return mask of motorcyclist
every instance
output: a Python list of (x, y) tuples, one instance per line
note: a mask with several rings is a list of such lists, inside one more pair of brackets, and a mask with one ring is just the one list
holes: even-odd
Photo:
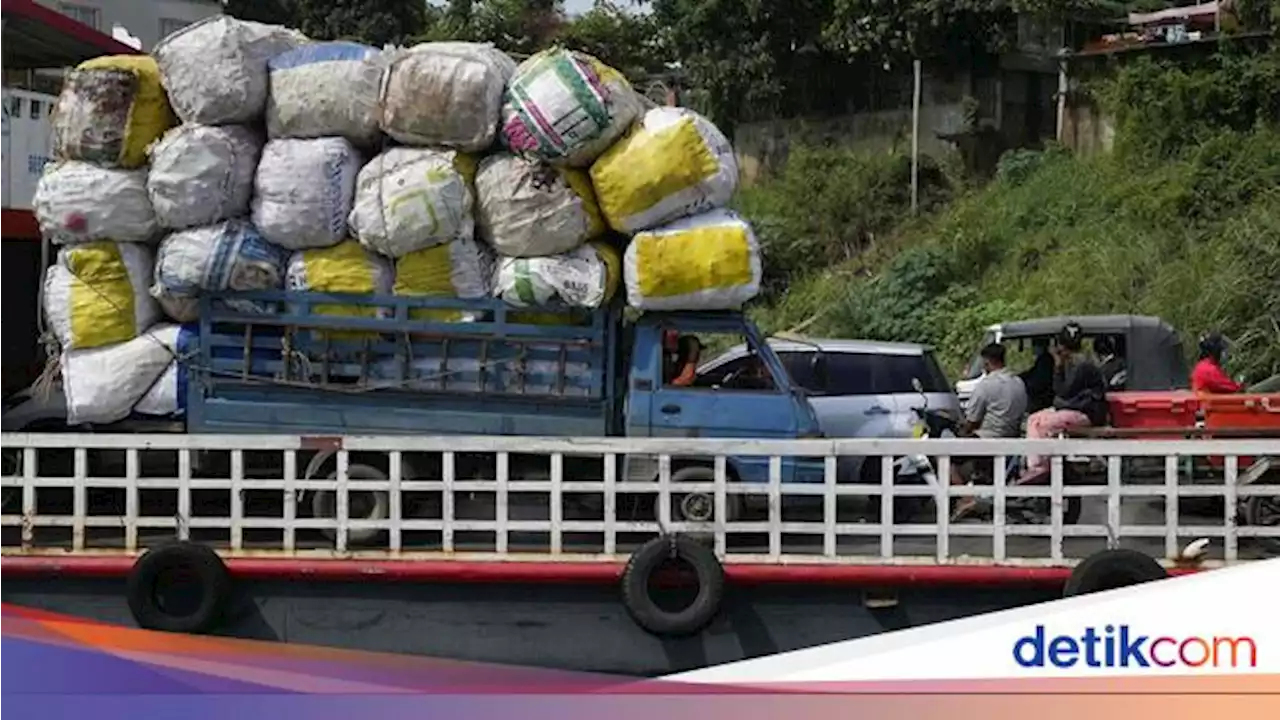
[[(1102, 374), (1091, 358), (1082, 351), (1083, 330), (1077, 323), (1068, 323), (1058, 335), (1053, 351), (1055, 361), (1054, 380), (1054, 397), (1052, 407), (1034, 413), (1027, 419), (1027, 439), (1052, 439), (1068, 429), (1103, 425), (1106, 421), (1107, 405), (1105, 400), (1106, 386)], [(1026, 468), (1014, 484), (1024, 484), (1041, 478), (1049, 472), (1048, 457), (1028, 455)]]
[[(983, 363), (984, 377), (974, 389), (966, 409), (966, 417), (956, 433), (961, 436), (975, 436), (981, 438), (1014, 438), (1020, 436), (1021, 424), (1028, 402), (1027, 394), (1023, 381), (1005, 367), (1005, 349), (1002, 344), (993, 343), (984, 347), (980, 352)], [(974, 457), (952, 464), (950, 482), (954, 485), (965, 484), (965, 476), (973, 472), (975, 464), (983, 463), (988, 467), (993, 466), (992, 458)], [(977, 505), (978, 498), (973, 497), (957, 498), (952, 511), (952, 520), (957, 520)]]
[(1197, 393), (1216, 394), (1227, 394), (1239, 392), (1243, 387), (1231, 379), (1223, 369), (1227, 348), (1226, 342), (1222, 335), (1216, 332), (1210, 332), (1200, 338), (1199, 345), (1199, 360), (1194, 367), (1190, 378), (1192, 390)]

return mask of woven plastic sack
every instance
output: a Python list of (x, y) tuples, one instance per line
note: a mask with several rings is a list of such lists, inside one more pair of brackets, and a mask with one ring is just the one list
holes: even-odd
[(161, 82), (159, 67), (152, 57), (144, 55), (120, 55), (95, 58), (82, 63), (66, 75), (52, 118), (54, 155), (59, 158), (85, 161), (108, 167), (136, 168), (146, 164), (146, 148), (174, 124), (175, 119)]
[[(202, 294), (212, 292), (280, 289), (283, 285), (287, 253), (264, 240), (249, 222), (238, 219), (172, 233), (160, 244), (155, 263), (155, 281), (150, 291), (170, 318), (182, 322), (192, 322), (198, 319), (199, 299)], [(242, 312), (268, 312), (270, 308), (260, 303), (232, 299), (226, 305)]]
[[(365, 249), (356, 241), (348, 240), (331, 247), (306, 250), (293, 253), (287, 266), (286, 289), (290, 291), (366, 295), (391, 295), (394, 279), (394, 270), (389, 260)], [(346, 304), (323, 304), (314, 306), (312, 312), (316, 314), (355, 317), (379, 317), (385, 315), (379, 308)], [(329, 335), (335, 339), (355, 339), (369, 337), (369, 333), (349, 332), (334, 332)]]
[(48, 324), (64, 350), (87, 349), (127, 341), (138, 335), (160, 319), (160, 310), (148, 292), (152, 268), (151, 250), (142, 245), (101, 241), (62, 248), (45, 274), (43, 303)]
[(587, 167), (621, 136), (642, 112), (641, 100), (621, 73), (587, 54), (553, 47), (535, 54), (520, 64), (509, 84), (505, 97), (501, 138), (503, 144), (514, 152), (535, 158), (576, 167)]
[(297, 250), (332, 246), (348, 238), (347, 218), (352, 208), (356, 181), (363, 160), (359, 152), (348, 140), (330, 137), (314, 139), (274, 139), (266, 144), (257, 170), (255, 192), (252, 202), (252, 218), (260, 233), (269, 241), (288, 249)]
[(510, 257), (526, 257), (552, 255), (569, 251), (602, 234), (606, 229), (588, 176), (583, 171), (556, 167), (508, 154), (496, 154), (481, 162), (476, 177), (477, 210), (476, 217), (481, 236), (500, 254)]
[(270, 137), (310, 138), (342, 135), (360, 146), (373, 145), (380, 135), (378, 98), (386, 58), (375, 48), (351, 42), (327, 42), (305, 45), (276, 56), (269, 61), (270, 88), (266, 110), (267, 129)]
[(591, 168), (591, 176), (601, 208), (610, 226), (622, 232), (632, 233), (725, 206), (737, 188), (738, 166), (730, 143), (710, 121), (690, 110), (671, 107), (656, 107), (646, 112), (641, 122), (600, 157)]
[(500, 118), (504, 89), (517, 68), (513, 59), (491, 45), (459, 42), (435, 42), (420, 44), (400, 52), (390, 59), (381, 94), (382, 114), (380, 126), (391, 137), (407, 145), (439, 145), (470, 152), (485, 150), (493, 143)]
[(262, 148), (262, 140), (258, 133), (246, 126), (235, 125), (219, 126), (183, 125), (168, 131), (150, 151), (151, 167), (147, 177), (147, 192), (160, 225), (165, 228), (178, 229), (212, 224), (225, 219), (247, 215), (253, 191), (255, 175)]
[(624, 257), (625, 279), (629, 306), (643, 310), (736, 310), (759, 293), (762, 274), (759, 246), (750, 225), (730, 210), (717, 210), (701, 215), (682, 219), (663, 227), (637, 234), (628, 245)]
[(107, 239), (122, 242), (149, 242), (159, 235), (159, 226), (146, 189), (146, 170), (109, 169), (78, 161), (66, 161), (47, 167), (37, 183), (32, 205), (42, 236), (56, 244), (73, 244)]
[(474, 193), (475, 161), (471, 156), (456, 151), (397, 147), (376, 156), (361, 170), (357, 180), (355, 203), (348, 219), (351, 234), (369, 249), (393, 258), (460, 238), (472, 238), (474, 234)]
[[(488, 298), (491, 287), (494, 259), (489, 250), (470, 238), (461, 238), (445, 244), (405, 254), (396, 261), (393, 293), (400, 296), (472, 299)], [(479, 313), (445, 309), (411, 309), (410, 319), (443, 322), (469, 322), (479, 319)]]
[[(194, 360), (197, 347), (198, 325), (181, 325), (178, 331), (172, 360), (159, 378), (133, 408), (133, 413), (144, 415), (169, 417), (184, 414), (186, 409), (189, 380), (189, 365)], [(150, 330), (149, 334), (163, 338), (172, 331), (170, 325), (162, 325)]]
[(616, 250), (602, 242), (593, 242), (572, 251), (554, 256), (530, 258), (503, 258), (499, 260), (494, 283), (494, 295), (510, 305), (525, 308), (533, 307), (544, 308), (549, 307), (595, 309), (607, 303), (616, 292), (619, 284), (620, 264)]
[(255, 121), (263, 115), (268, 95), (268, 60), (307, 42), (307, 38), (298, 31), (279, 26), (241, 20), (225, 15), (215, 15), (188, 26), (164, 38), (152, 51), (159, 65), (164, 85), (175, 113), (183, 122), (210, 125), (237, 124)]
[[(162, 388), (166, 374), (178, 356), (182, 331), (179, 325), (157, 325), (134, 339), (97, 348), (68, 351), (62, 354), (60, 363), (63, 389), (66, 398), (68, 424), (107, 424), (125, 419), (140, 405), (149, 410), (160, 410), (165, 400), (163, 392), (159, 392), (145, 403), (149, 394)], [(172, 399), (175, 404), (179, 401), (175, 392)]]

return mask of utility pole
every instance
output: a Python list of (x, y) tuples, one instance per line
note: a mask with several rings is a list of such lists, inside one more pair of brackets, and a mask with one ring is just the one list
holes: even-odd
[(918, 214), (919, 173), (919, 139), (922, 74), (921, 61), (917, 59), (913, 62), (914, 77), (912, 123), (911, 194), (911, 208), (913, 216)]

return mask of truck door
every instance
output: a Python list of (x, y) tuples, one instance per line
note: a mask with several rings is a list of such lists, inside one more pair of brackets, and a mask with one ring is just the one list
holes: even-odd
[[(669, 326), (663, 330), (678, 330), (680, 335), (696, 337), (701, 345), (699, 366), (722, 348), (745, 345), (745, 353), (694, 378), (691, 383), (683, 384), (679, 367), (665, 356), (657, 363), (662, 373), (661, 383), (656, 383), (650, 398), (649, 435), (656, 437), (767, 438), (792, 439), (812, 429), (801, 426), (804, 420), (797, 411), (797, 402), (785, 374), (761, 357), (756, 338), (748, 336), (741, 324), (736, 323), (725, 326), (705, 326), (705, 322), (691, 327), (684, 324)], [(743, 481), (767, 481), (768, 458), (739, 458), (736, 463)], [(793, 463), (783, 462), (783, 480), (788, 481), (793, 473)]]

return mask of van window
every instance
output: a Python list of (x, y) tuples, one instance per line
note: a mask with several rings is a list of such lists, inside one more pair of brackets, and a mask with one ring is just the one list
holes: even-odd
[(787, 351), (779, 354), (793, 381), (805, 389), (834, 396), (914, 393), (912, 378), (919, 378), (925, 391), (931, 393), (946, 393), (952, 391), (948, 380), (931, 353), (920, 355), (896, 355), (861, 353), (826, 353), (828, 387), (818, 387), (809, 366), (814, 353), (807, 351)]

